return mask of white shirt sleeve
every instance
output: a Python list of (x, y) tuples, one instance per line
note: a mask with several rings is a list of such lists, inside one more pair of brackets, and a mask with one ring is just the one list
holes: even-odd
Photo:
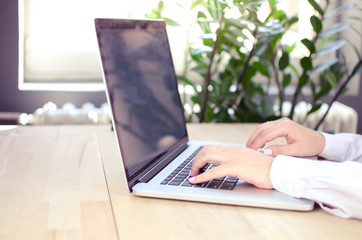
[(321, 208), (330, 213), (341, 217), (362, 219), (362, 150), (358, 148), (362, 146), (362, 136), (351, 134), (342, 134), (332, 135), (323, 133), (326, 139), (326, 145), (324, 150), (321, 155), (325, 158), (331, 159), (335, 161), (319, 161), (280, 155), (275, 158), (270, 173), (271, 182), (276, 190), (298, 198), (304, 198), (313, 200), (321, 206)]
[(362, 162), (362, 135), (353, 134), (347, 133), (341, 133), (333, 135), (321, 132), (326, 140), (326, 144), (324, 149), (320, 156), (324, 158), (329, 160), (340, 161), (355, 161)]

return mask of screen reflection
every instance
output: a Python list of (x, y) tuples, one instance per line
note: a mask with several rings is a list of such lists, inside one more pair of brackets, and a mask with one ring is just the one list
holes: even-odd
[(108, 96), (112, 109), (116, 130), (120, 144), (128, 181), (158, 157), (168, 150), (186, 135), (183, 112), (177, 89), (177, 84), (164, 23), (159, 21), (151, 22), (126, 22), (122, 21), (116, 24), (104, 23), (103, 27), (97, 29), (98, 38), (105, 77), (107, 84)]

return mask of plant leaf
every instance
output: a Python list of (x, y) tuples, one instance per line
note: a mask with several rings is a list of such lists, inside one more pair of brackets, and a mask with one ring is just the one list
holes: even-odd
[(157, 8), (159, 13), (163, 13), (161, 12), (163, 11), (165, 6), (164, 7), (164, 2), (161, 0), (158, 2), (158, 7)]
[(178, 80), (185, 83), (185, 84), (189, 85), (193, 88), (196, 93), (198, 92), (197, 89), (196, 85), (190, 80), (184, 76), (177, 76)]
[(327, 84), (323, 85), (322, 85), (320, 90), (317, 94), (313, 96), (314, 101), (317, 101), (323, 97), (328, 94), (331, 89), (331, 85)]
[(207, 17), (204, 12), (200, 11), (199, 10), (197, 17), (197, 21), (200, 27), (204, 33), (210, 33), (212, 32), (210, 26), (209, 22), (207, 18)]
[(204, 119), (204, 122), (211, 122), (214, 116), (214, 114), (211, 106), (209, 105), (211, 104), (207, 104), (206, 107)]
[(192, 9), (199, 5), (200, 5), (204, 6), (205, 4), (204, 5), (204, 0), (196, 0), (194, 1), (193, 1), (191, 6), (190, 9)]
[(201, 66), (198, 66), (191, 68), (191, 71), (193, 71), (200, 75), (200, 76), (205, 77), (207, 73), (207, 68)]
[(321, 48), (329, 42), (330, 42), (334, 40), (338, 37), (337, 34), (332, 34), (334, 35), (331, 35), (322, 39), (320, 39), (316, 47), (317, 49)]
[(322, 16), (324, 15), (324, 12), (318, 3), (314, 0), (308, 0), (308, 1), (317, 12)]
[(288, 52), (284, 51), (282, 51), (282, 55), (280, 59), (279, 60), (279, 70), (284, 70), (289, 64), (289, 56)]
[(342, 6), (332, 11), (327, 14), (326, 13), (325, 19), (328, 19), (335, 16), (340, 15), (346, 11), (354, 8), (356, 6), (353, 4), (347, 4), (349, 5)]
[(299, 79), (298, 83), (298, 87), (300, 87), (300, 88), (307, 84), (309, 80), (309, 76), (305, 74), (303, 74)]
[(354, 20), (360, 21), (362, 18), (357, 16), (350, 16), (347, 18)]
[(191, 49), (190, 54), (193, 55), (198, 55), (204, 53), (211, 53), (213, 49), (211, 47), (207, 46), (203, 46), (199, 48)]
[(314, 82), (312, 81), (310, 81), (310, 85), (312, 92), (313, 96), (317, 95), (316, 94), (316, 86)]
[(262, 55), (268, 48), (270, 41), (271, 40), (266, 40), (268, 41), (264, 41), (261, 45), (260, 47), (259, 45), (255, 52), (255, 56), (259, 56), (258, 57)]
[(218, 10), (219, 6), (218, 1), (212, 0), (208, 0), (208, 5), (207, 3), (208, 9), (208, 11), (214, 21), (219, 21), (219, 12)]
[(352, 25), (351, 24), (351, 29), (358, 35), (362, 38), (362, 33)]
[(276, 35), (285, 32), (284, 26), (283, 28), (279, 23), (273, 23), (273, 25), (269, 26), (259, 26), (257, 29), (258, 32), (262, 34), (272, 35)]
[(165, 22), (167, 25), (172, 26), (182, 26), (180, 24), (175, 21), (171, 19), (166, 17), (162, 17), (162, 18)]
[(291, 77), (292, 77), (290, 73), (285, 73), (283, 78), (282, 85), (283, 88), (287, 87), (290, 83), (291, 81)]
[(310, 21), (313, 27), (314, 31), (318, 34), (320, 33), (323, 27), (322, 23), (320, 19), (314, 15), (312, 17), (311, 15)]
[(266, 96), (264, 89), (260, 86), (257, 86), (255, 89), (257, 93), (258, 93), (262, 96)]
[(226, 32), (222, 34), (223, 37), (229, 41), (234, 45), (240, 47), (243, 45), (242, 42), (240, 42), (231, 34), (227, 32)]
[(233, 82), (233, 78), (231, 77), (227, 77), (223, 79), (220, 86), (220, 90), (223, 95), (228, 95), (232, 94), (230, 92), (230, 88)]
[(296, 76), (300, 76), (299, 75), (298, 71), (294, 65), (290, 64), (289, 63), (289, 68), (293, 70), (293, 71)]
[(204, 34), (203, 34), (199, 37), (202, 39), (213, 39), (214, 35), (213, 33), (206, 33)]
[(281, 10), (277, 10), (274, 14), (274, 18), (280, 20), (280, 21), (286, 18), (286, 16), (285, 12)]
[(340, 32), (346, 29), (351, 26), (351, 23), (336, 23), (319, 34), (320, 38), (324, 38), (333, 34), (339, 33)]
[(317, 104), (313, 106), (312, 106), (311, 110), (307, 113), (307, 117), (308, 116), (313, 113), (317, 111), (321, 108), (322, 104)]
[(293, 17), (289, 20), (288, 26), (289, 25), (290, 26), (299, 21), (299, 18), (295, 16)]
[(332, 59), (328, 59), (315, 67), (313, 70), (314, 73), (323, 71), (328, 68), (339, 61), (338, 60), (337, 58), (330, 58)]
[(227, 110), (228, 109), (223, 106), (221, 106), (220, 110), (215, 114), (216, 122), (220, 122), (224, 123), (227, 122), (231, 122), (231, 118)]
[(336, 51), (344, 46), (344, 45), (348, 42), (344, 40), (340, 40), (328, 44), (318, 51), (315, 55), (317, 57), (319, 57), (335, 51)]
[(290, 46), (289, 46), (287, 50), (288, 54), (289, 54), (295, 49), (296, 45), (296, 43), (294, 43)]
[(268, 0), (269, 3), (272, 8), (275, 7), (276, 3), (276, 0)]
[(258, 71), (263, 75), (267, 77), (269, 77), (270, 76), (269, 71), (267, 67), (267, 66), (260, 62), (256, 61), (252, 63), (254, 64), (253, 65), (257, 71)]
[(333, 88), (336, 90), (338, 86), (337, 84), (337, 80), (335, 75), (330, 71), (326, 70), (328, 71), (325, 71), (323, 75), (324, 75), (324, 76)]
[(313, 42), (306, 38), (304, 39), (302, 39), (301, 42), (306, 46), (310, 53), (311, 54), (315, 53), (316, 49), (314, 44), (313, 43)]
[(245, 28), (250, 29), (250, 27), (253, 28), (255, 27), (255, 23), (254, 23), (251, 21), (244, 19), (225, 19), (226, 22), (228, 22), (234, 26), (241, 30)]
[(303, 70), (307, 71), (312, 69), (313, 68), (311, 58), (309, 57), (303, 57), (300, 61), (301, 64), (303, 68)]

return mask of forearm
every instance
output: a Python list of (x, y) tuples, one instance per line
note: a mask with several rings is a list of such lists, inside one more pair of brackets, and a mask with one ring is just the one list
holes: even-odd
[(348, 218), (357, 218), (362, 219), (362, 163), (353, 162), (349, 161), (341, 163), (328, 161), (316, 161), (298, 158), (283, 156), (281, 155), (275, 158), (271, 168), (270, 177), (274, 188), (279, 191), (295, 197), (310, 199), (315, 201), (325, 210), (335, 215)]

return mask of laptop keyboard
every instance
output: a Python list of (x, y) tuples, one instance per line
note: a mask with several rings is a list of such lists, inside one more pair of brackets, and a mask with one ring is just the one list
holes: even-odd
[[(192, 184), (188, 181), (189, 177), (189, 173), (191, 169), (193, 160), (196, 155), (203, 147), (200, 147), (193, 153), (182, 163), (168, 176), (160, 183), (163, 185), (179, 186), (188, 187), (209, 188), (214, 189), (233, 190), (235, 186), (238, 181), (238, 178), (230, 177), (229, 176), (217, 179), (212, 180), (207, 182), (196, 184)], [(199, 171), (204, 172), (218, 165), (211, 164), (207, 164), (204, 168)]]

